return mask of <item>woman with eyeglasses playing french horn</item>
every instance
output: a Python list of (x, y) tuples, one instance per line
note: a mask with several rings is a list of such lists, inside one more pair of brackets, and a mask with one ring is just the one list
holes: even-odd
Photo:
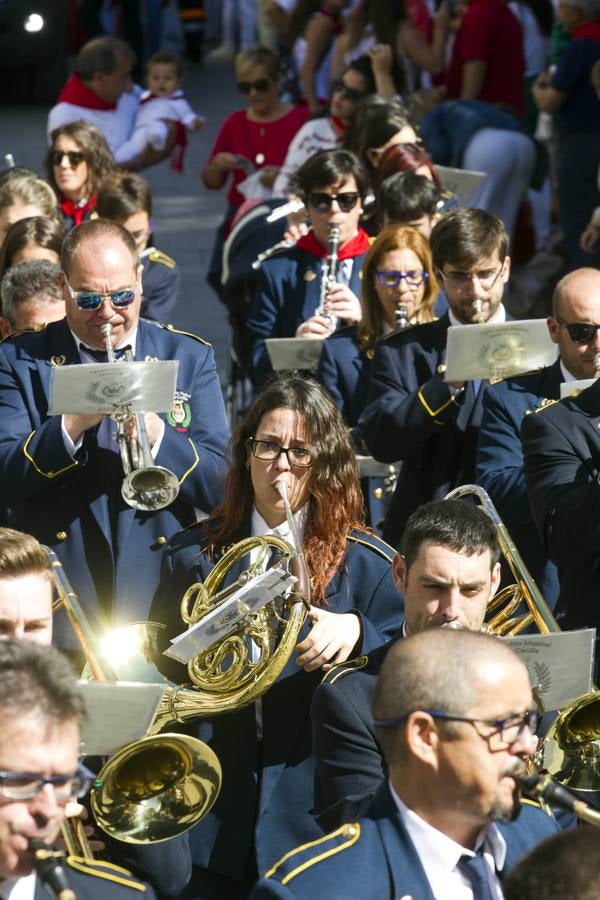
[[(328, 667), (377, 647), (396, 631), (402, 619), (402, 601), (394, 586), (391, 569), (392, 549), (362, 527), (363, 513), (354, 452), (340, 414), (322, 387), (312, 378), (290, 373), (268, 382), (235, 434), (224, 503), (205, 521), (174, 537), (167, 553), (152, 616), (168, 623), (172, 635), (183, 631), (179, 613), (181, 597), (192, 583), (205, 579), (226, 548), (248, 536), (273, 533), (291, 541), (285, 506), (277, 484), (284, 483), (296, 530), (311, 577), (311, 605), (284, 670), (257, 704), (194, 722), (195, 734), (210, 743), (223, 768), (223, 789), (212, 811), (190, 834), (195, 867), (190, 896), (208, 898), (245, 897), (257, 874), (265, 871), (288, 847), (319, 837), (319, 829), (311, 814), (314, 780), (309, 709), (312, 693)], [(225, 586), (248, 565), (248, 556), (225, 577)]]
[[(343, 149), (332, 149), (316, 153), (303, 164), (292, 179), (290, 191), (304, 201), (310, 223), (310, 230), (296, 241), (295, 245), (272, 256), (262, 264), (255, 297), (247, 322), (252, 349), (252, 360), (256, 381), (261, 382), (271, 371), (265, 340), (274, 337), (325, 338), (340, 325), (358, 323), (362, 317), (360, 299), (360, 270), (369, 245), (368, 237), (359, 224), (368, 185), (365, 170), (353, 154)], [(335, 271), (328, 271), (329, 250), (334, 229), (337, 235)]]

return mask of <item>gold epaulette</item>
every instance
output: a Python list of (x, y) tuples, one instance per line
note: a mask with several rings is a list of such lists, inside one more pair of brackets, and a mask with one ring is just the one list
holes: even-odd
[(132, 873), (125, 869), (112, 863), (101, 861), (91, 860), (83, 857), (75, 856), (68, 856), (66, 860), (67, 865), (79, 872), (113, 882), (140, 892), (146, 892), (146, 886), (135, 878)]
[(352, 534), (348, 535), (347, 540), (360, 544), (369, 548), (390, 562), (392, 562), (397, 552), (393, 547), (375, 535), (371, 535), (366, 532), (362, 538)]
[(148, 253), (147, 257), (150, 262), (156, 263), (160, 263), (172, 269), (176, 267), (176, 263), (174, 259), (162, 251), (154, 248)]
[(39, 333), (43, 331), (47, 327), (47, 323), (41, 323), (27, 329), (23, 329), (19, 331), (12, 332), (0, 340), (0, 344), (7, 340), (27, 334), (35, 333)]
[(352, 672), (358, 671), (366, 667), (369, 660), (367, 655), (362, 655), (350, 660), (334, 664), (324, 675), (320, 684), (333, 684), (339, 679)]
[(284, 855), (264, 876), (270, 878), (277, 874), (278, 879), (283, 886), (307, 869), (330, 857), (350, 848), (359, 840), (361, 832), (360, 823), (346, 823), (335, 831), (316, 840), (298, 847)]
[(537, 413), (541, 412), (559, 402), (559, 399), (543, 398), (540, 404), (533, 412)]
[(158, 323), (163, 328), (173, 333), (182, 335), (187, 336), (207, 346), (211, 347), (212, 345), (207, 341), (199, 336), (192, 333), (175, 328), (172, 324)]

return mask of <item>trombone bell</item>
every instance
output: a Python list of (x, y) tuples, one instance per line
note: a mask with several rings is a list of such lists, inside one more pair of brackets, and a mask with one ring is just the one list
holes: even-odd
[(124, 500), (131, 507), (145, 511), (152, 511), (161, 509), (171, 504), (179, 494), (179, 483), (177, 477), (169, 469), (159, 466), (144, 466), (146, 467), (132, 470), (123, 480), (121, 492)]

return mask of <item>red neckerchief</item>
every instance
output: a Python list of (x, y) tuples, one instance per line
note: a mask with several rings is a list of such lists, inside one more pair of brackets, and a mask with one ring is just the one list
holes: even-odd
[(170, 95), (166, 97), (160, 96), (148, 90), (147, 90), (141, 95), (140, 102), (140, 106), (152, 100), (157, 99), (162, 99), (173, 100), (182, 98), (184, 96), (182, 90), (178, 89)]
[(81, 224), (87, 214), (96, 208), (96, 194), (92, 194), (82, 206), (77, 205), (73, 200), (61, 196), (60, 201), (61, 210), (64, 216), (73, 219), (74, 226)]
[(175, 146), (171, 154), (171, 170), (179, 172), (183, 172), (184, 159), (185, 155), (185, 149), (187, 145), (187, 136), (185, 127), (181, 121), (175, 121)]
[(116, 103), (110, 104), (103, 100), (86, 85), (82, 82), (78, 73), (74, 72), (67, 80), (60, 93), (57, 102), (65, 102), (91, 110), (112, 110), (116, 109)]
[(334, 32), (336, 36), (340, 34), (341, 30), (340, 17), (339, 13), (334, 13), (330, 11), (325, 10), (321, 8), (320, 11), (321, 15), (325, 16), (333, 20), (334, 26)]
[(339, 118), (330, 114), (330, 119), (334, 126), (343, 134), (347, 131), (348, 125)]
[[(339, 261), (349, 258), (353, 258), (367, 252), (370, 248), (370, 244), (368, 236), (362, 228), (359, 228), (357, 234), (345, 244), (339, 248), (338, 257)], [(302, 236), (296, 243), (296, 247), (318, 258), (327, 258), (327, 248), (322, 246), (310, 230), (307, 234)]]
[(588, 38), (600, 42), (600, 18), (595, 18), (576, 27), (572, 33), (572, 38)]

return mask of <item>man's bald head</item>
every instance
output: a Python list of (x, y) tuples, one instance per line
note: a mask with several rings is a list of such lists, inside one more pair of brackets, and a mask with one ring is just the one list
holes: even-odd
[[(499, 669), (525, 669), (514, 652), (497, 638), (476, 632), (441, 629), (431, 629), (394, 643), (387, 654), (381, 669), (375, 693), (373, 709), (374, 719), (381, 721), (397, 720), (413, 711), (431, 709), (458, 715), (468, 715), (477, 705), (483, 690), (496, 676)], [(401, 765), (406, 753), (401, 735), (403, 724), (390, 727), (376, 727), (377, 736), (382, 746), (388, 767)]]
[(553, 314), (569, 321), (568, 315), (574, 298), (592, 295), (597, 295), (598, 313), (600, 317), (600, 270), (593, 268), (587, 267), (578, 269), (568, 273), (557, 283), (553, 295)]
[(598, 373), (595, 362), (600, 352), (600, 331), (588, 328), (583, 330), (575, 326), (586, 326), (600, 325), (600, 271), (592, 268), (581, 268), (571, 272), (559, 281), (553, 294), (553, 314), (547, 321), (549, 332), (552, 340), (558, 344), (561, 359), (564, 366), (574, 378), (583, 380), (597, 377)]

